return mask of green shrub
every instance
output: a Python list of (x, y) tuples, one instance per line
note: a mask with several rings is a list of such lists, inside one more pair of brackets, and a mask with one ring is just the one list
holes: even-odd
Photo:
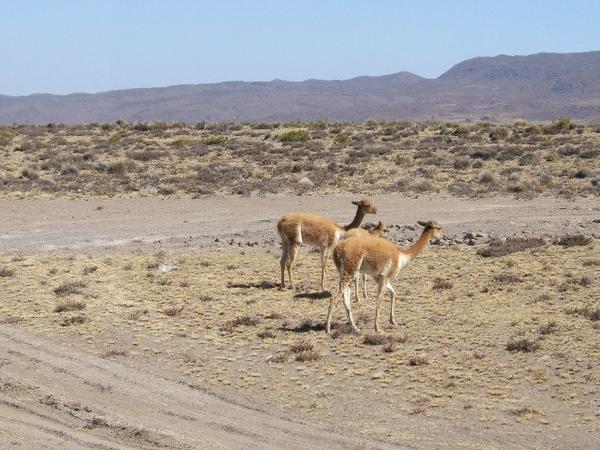
[(10, 129), (6, 128), (0, 130), (0, 145), (9, 145), (14, 137), (14, 135)]
[(310, 134), (305, 130), (301, 129), (299, 130), (291, 130), (280, 134), (278, 137), (281, 142), (304, 142), (310, 140)]
[(225, 136), (209, 136), (202, 141), (206, 145), (223, 145), (227, 143), (229, 139)]

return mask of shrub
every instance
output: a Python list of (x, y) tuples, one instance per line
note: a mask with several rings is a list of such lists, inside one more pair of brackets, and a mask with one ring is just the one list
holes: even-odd
[(83, 302), (78, 300), (67, 300), (61, 302), (54, 307), (54, 312), (64, 312), (80, 310), (84, 309), (87, 305)]
[(60, 325), (63, 326), (67, 326), (81, 324), (87, 321), (87, 316), (84, 314), (78, 314), (80, 315), (72, 316), (64, 318)]
[(560, 245), (564, 247), (581, 246), (587, 246), (592, 242), (592, 238), (581, 234), (569, 234), (555, 239), (553, 243), (556, 245)]
[(203, 141), (204, 144), (209, 146), (214, 145), (223, 145), (227, 143), (229, 139), (225, 136), (210, 136), (206, 138)]
[(298, 353), (313, 350), (315, 345), (307, 341), (301, 341), (299, 342), (294, 344), (290, 346), (290, 352), (294, 353)]
[(304, 142), (310, 140), (310, 134), (305, 130), (292, 130), (279, 134), (278, 139), (282, 142)]
[(109, 163), (106, 169), (106, 172), (112, 174), (124, 174), (130, 171), (135, 168), (135, 164), (131, 161), (127, 160), (119, 161)]
[(261, 319), (257, 317), (253, 316), (243, 316), (227, 322), (221, 327), (221, 331), (232, 332), (236, 328), (240, 326), (254, 326), (258, 325), (261, 321)]
[(482, 183), (487, 184), (494, 184), (496, 183), (496, 179), (494, 176), (494, 175), (489, 172), (485, 172), (479, 177), (479, 181)]
[(522, 281), (522, 279), (516, 275), (503, 272), (505, 273), (500, 273), (495, 275), (494, 278), (496, 281), (504, 283), (509, 284), (517, 283)]
[(434, 281), (433, 285), (433, 289), (435, 290), (450, 289), (453, 287), (453, 283), (451, 281), (440, 278), (436, 278)]
[(72, 282), (66, 282), (61, 284), (52, 291), (58, 296), (63, 296), (75, 294), (80, 294), (82, 288), (86, 287), (86, 283), (79, 281)]
[(117, 143), (121, 141), (121, 137), (120, 134), (116, 133), (112, 135), (108, 138), (108, 141), (111, 143)]
[(490, 140), (494, 142), (504, 140), (509, 136), (509, 130), (505, 127), (501, 127), (501, 126), (493, 129), (489, 132), (489, 136)]
[(540, 344), (527, 338), (510, 338), (506, 345), (506, 350), (513, 352), (532, 352), (538, 349)]
[(350, 136), (346, 134), (338, 134), (334, 140), (335, 143), (340, 144), (344, 144), (350, 141)]
[(177, 316), (183, 311), (184, 307), (185, 306), (172, 305), (162, 310), (162, 313), (168, 316), (172, 317)]
[(159, 151), (150, 149), (146, 149), (141, 151), (132, 152), (127, 155), (134, 160), (147, 162), (148, 161), (160, 159), (163, 154)]
[(11, 130), (7, 128), (4, 128), (0, 130), (0, 145), (6, 145), (10, 144), (14, 137), (14, 135)]
[(414, 356), (409, 358), (408, 363), (411, 366), (420, 366), (429, 364), (429, 362), (427, 358), (423, 356)]
[(6, 267), (0, 266), (0, 277), (3, 278), (11, 277), (14, 275), (15, 271), (12, 269)]
[(552, 320), (551, 320), (546, 323), (539, 326), (538, 328), (538, 332), (543, 335), (546, 335), (555, 333), (559, 328), (559, 327), (556, 321)]
[(39, 178), (39, 175), (33, 169), (27, 168), (23, 168), (19, 177), (30, 180), (35, 180)]
[(454, 169), (461, 170), (468, 169), (471, 165), (470, 161), (468, 158), (464, 157), (458, 157), (454, 160), (453, 165)]
[(484, 257), (498, 257), (507, 255), (515, 252), (522, 251), (533, 248), (537, 248), (543, 246), (546, 242), (541, 238), (510, 237), (504, 240), (498, 239), (493, 240), (485, 249), (478, 250), (477, 255)]

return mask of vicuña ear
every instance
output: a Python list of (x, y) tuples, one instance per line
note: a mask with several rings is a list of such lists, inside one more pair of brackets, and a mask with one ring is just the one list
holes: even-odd
[(422, 221), (417, 221), (418, 224), (424, 227), (426, 227), (428, 224), (428, 222)]

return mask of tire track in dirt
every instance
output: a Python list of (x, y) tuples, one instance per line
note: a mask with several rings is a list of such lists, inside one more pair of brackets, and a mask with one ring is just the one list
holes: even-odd
[[(10, 387), (0, 390), (0, 447), (18, 442), (29, 447), (96, 448), (157, 447), (183, 448), (386, 448), (385, 444), (353, 436), (343, 436), (304, 424), (288, 421), (272, 415), (229, 402), (198, 389), (110, 360), (105, 360), (25, 331), (13, 326), (3, 325), (0, 330), (0, 357), (4, 361), (0, 371), (0, 386)], [(110, 386), (110, 389), (98, 389), (94, 386)]]

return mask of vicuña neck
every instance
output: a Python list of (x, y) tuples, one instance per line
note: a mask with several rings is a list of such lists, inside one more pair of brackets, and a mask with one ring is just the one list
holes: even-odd
[(431, 229), (424, 230), (422, 234), (419, 238), (416, 243), (406, 250), (405, 253), (412, 259), (419, 255), (419, 254), (423, 252), (428, 245), (431, 238), (433, 234), (434, 230), (430, 228)]
[(351, 229), (358, 228), (361, 224), (365, 214), (362, 208), (357, 208), (357, 211), (353, 220), (351, 223), (343, 227), (345, 231), (347, 231)]

